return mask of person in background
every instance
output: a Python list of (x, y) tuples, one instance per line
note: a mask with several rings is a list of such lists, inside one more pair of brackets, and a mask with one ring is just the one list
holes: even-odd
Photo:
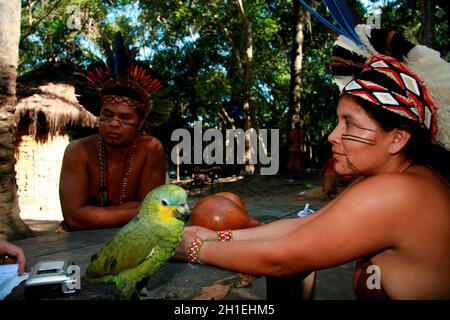
[(322, 185), (322, 194), (323, 192), (322, 200), (327, 201), (331, 199), (335, 195), (338, 193), (338, 175), (335, 170), (334, 165), (336, 160), (333, 156), (326, 161), (326, 162), (321, 171)]
[(303, 136), (300, 124), (300, 122), (296, 122), (294, 126), (290, 131), (287, 136), (288, 158), (288, 163), (287, 168), (289, 172), (290, 176), (289, 181), (294, 181), (299, 179), (300, 174), (302, 170), (302, 148), (301, 150), (303, 140)]

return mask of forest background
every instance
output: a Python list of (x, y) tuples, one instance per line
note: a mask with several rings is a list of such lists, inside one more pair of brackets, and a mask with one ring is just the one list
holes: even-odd
[[(283, 142), (290, 127), (297, 121), (301, 121), (304, 134), (304, 167), (319, 167), (326, 161), (330, 147), (326, 138), (334, 126), (338, 91), (332, 80), (330, 59), (334, 37), (302, 8), (297, 0), (214, 1), (210, 0), (170, 1), (59, 0), (51, 1), (23, 0), (19, 59), (19, 76), (43, 64), (56, 62), (71, 61), (85, 67), (92, 61), (103, 57), (100, 45), (102, 40), (112, 41), (116, 32), (121, 31), (126, 37), (127, 45), (139, 48), (138, 58), (149, 61), (153, 69), (166, 80), (170, 88), (170, 119), (164, 123), (153, 123), (151, 133), (159, 137), (169, 152), (173, 145), (168, 134), (176, 128), (192, 128), (194, 120), (202, 120), (204, 129), (213, 128), (276, 128), (280, 130), (282, 165), (287, 160)], [(411, 41), (428, 45), (439, 51), (447, 60), (449, 56), (449, 2), (442, 0), (389, 0), (365, 1), (350, 1), (365, 22), (379, 14), (377, 22), (383, 28), (397, 30), (405, 34)], [(308, 2), (325, 17), (329, 16), (322, 1), (312, 0)]]
[[(331, 74), (331, 55), (334, 38), (322, 25), (301, 7), (298, 0), (154, 0), (142, 1), (106, 0), (0, 0), (0, 211), (0, 235), (18, 237), (27, 230), (19, 220), (13, 155), (16, 136), (16, 125), (12, 116), (17, 99), (15, 93), (16, 78), (21, 79), (32, 71), (50, 64), (70, 62), (85, 68), (92, 61), (104, 58), (100, 44), (105, 40), (110, 43), (118, 30), (125, 36), (127, 45), (138, 48), (138, 59), (148, 61), (151, 66), (168, 84), (168, 89), (154, 102), (164, 104), (166, 113), (160, 118), (150, 116), (148, 129), (164, 143), (170, 164), (170, 151), (174, 144), (169, 135), (177, 128), (192, 128), (195, 121), (202, 120), (203, 128), (232, 129), (279, 129), (281, 146), (280, 153), (281, 170), (286, 167), (286, 135), (295, 122), (301, 122), (304, 136), (303, 147), (303, 166), (307, 168), (320, 168), (329, 156), (330, 146), (326, 138), (336, 123), (335, 110), (339, 94)], [(449, 18), (450, 2), (445, 0), (349, 0), (350, 4), (360, 14), (362, 22), (371, 21), (379, 24), (382, 28), (400, 31), (412, 42), (424, 44), (438, 50), (447, 62), (450, 56)], [(323, 2), (318, 0), (305, 0), (320, 13), (331, 20)], [(81, 132), (74, 132), (74, 139)]]

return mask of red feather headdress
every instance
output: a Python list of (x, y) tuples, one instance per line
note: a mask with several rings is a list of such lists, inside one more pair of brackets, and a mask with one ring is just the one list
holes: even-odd
[(146, 117), (152, 109), (152, 95), (164, 88), (164, 84), (160, 77), (146, 64), (135, 59), (137, 50), (130, 50), (125, 46), (123, 38), (119, 31), (116, 35), (113, 51), (107, 43), (102, 44), (107, 58), (106, 64), (102, 61), (98, 61), (89, 65), (85, 73), (86, 86), (77, 88), (77, 93), (79, 97), (79, 102), (92, 112), (97, 115), (102, 103), (115, 95), (114, 91), (118, 88), (128, 89), (135, 94), (131, 97), (127, 97), (123, 99), (128, 105), (142, 111)]

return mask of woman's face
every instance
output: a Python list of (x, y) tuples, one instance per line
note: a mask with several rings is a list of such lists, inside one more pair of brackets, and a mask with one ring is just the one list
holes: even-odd
[(373, 175), (382, 170), (383, 166), (389, 159), (388, 144), (389, 140), (388, 133), (384, 132), (376, 121), (372, 119), (362, 107), (354, 100), (348, 96), (342, 96), (337, 107), (338, 124), (329, 136), (328, 139), (332, 146), (333, 156), (336, 160), (335, 165), (336, 172), (340, 174), (354, 174)]

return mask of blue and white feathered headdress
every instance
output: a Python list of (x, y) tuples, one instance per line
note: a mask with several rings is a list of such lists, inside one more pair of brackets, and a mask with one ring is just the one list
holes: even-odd
[(299, 0), (301, 4), (327, 27), (339, 35), (334, 45), (333, 52), (333, 74), (341, 92), (357, 96), (414, 121), (430, 132), (433, 142), (441, 145), (450, 152), (450, 64), (441, 58), (439, 52), (422, 45), (415, 45), (406, 40), (402, 35), (394, 31), (377, 29), (372, 25), (359, 24), (355, 12), (346, 0), (323, 0), (336, 24), (331, 23), (319, 14), (303, 0)]

